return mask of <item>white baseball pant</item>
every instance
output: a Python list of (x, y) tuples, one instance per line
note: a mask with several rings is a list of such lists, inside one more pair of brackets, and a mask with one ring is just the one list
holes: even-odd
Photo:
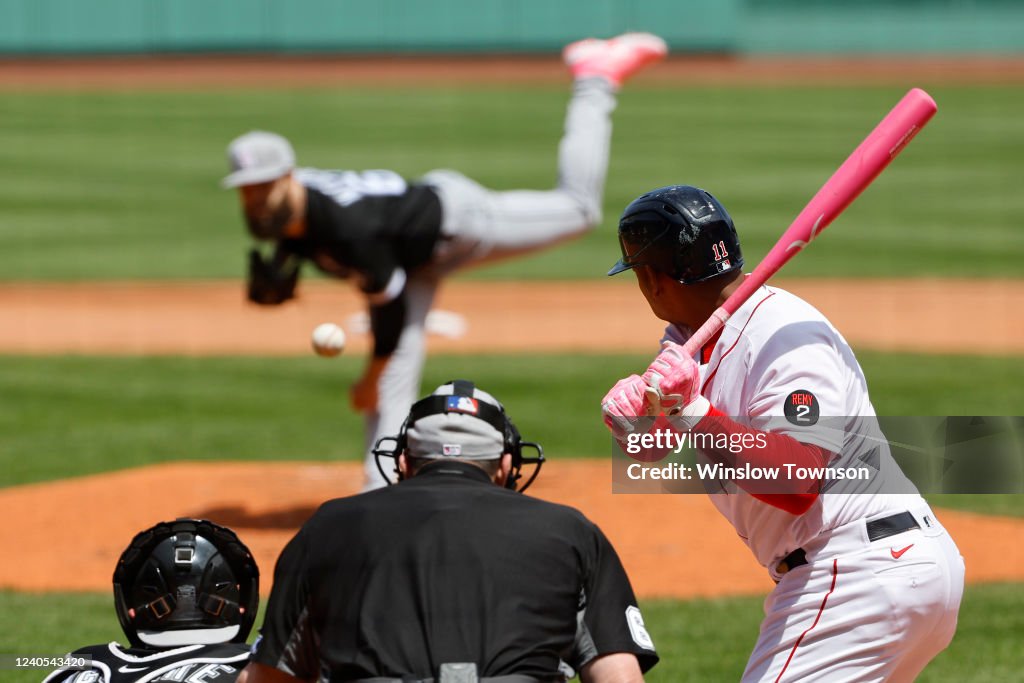
[(868, 540), (864, 519), (822, 534), (804, 547), (808, 563), (787, 572), (764, 603), (765, 618), (742, 679), (743, 683), (802, 681), (903, 683), (913, 681), (926, 665), (950, 643), (955, 631), (964, 582), (964, 564), (955, 543), (926, 504), (909, 510), (921, 527), (872, 542)]

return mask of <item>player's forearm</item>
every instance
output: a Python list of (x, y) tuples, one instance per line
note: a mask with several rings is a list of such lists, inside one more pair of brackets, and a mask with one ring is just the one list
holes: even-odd
[(235, 683), (301, 683), (303, 680), (290, 675), (276, 668), (255, 662), (250, 662), (240, 673)]
[(376, 411), (378, 407), (379, 399), (378, 388), (381, 377), (389, 361), (389, 357), (371, 355), (363, 374), (351, 387), (350, 394), (353, 408), (360, 412), (366, 413)]
[[(710, 458), (731, 467), (742, 467), (748, 464), (756, 469), (778, 468), (785, 464), (791, 464), (793, 472), (802, 467), (804, 472), (825, 467), (830, 460), (831, 454), (818, 446), (801, 442), (787, 435), (760, 431), (738, 423), (711, 406), (710, 411), (693, 429), (694, 433), (709, 435), (712, 441), (731, 445), (723, 448), (705, 448), (701, 450)], [(820, 480), (813, 478), (785, 480), (740, 480), (735, 483), (761, 501), (796, 515), (805, 513), (817, 499)], [(741, 448), (736, 444), (750, 444)]]
[(375, 383), (379, 380), (387, 366), (391, 356), (378, 356), (372, 353), (368, 359), (363, 374), (364, 381), (372, 381)]
[(581, 683), (642, 683), (643, 677), (636, 655), (623, 652), (609, 654), (595, 658), (582, 667), (580, 674)]

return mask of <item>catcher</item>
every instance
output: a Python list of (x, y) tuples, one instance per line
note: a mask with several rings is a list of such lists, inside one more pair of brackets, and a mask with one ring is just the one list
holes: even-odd
[(232, 531), (207, 520), (181, 519), (160, 523), (137, 534), (119, 558), (113, 578), (115, 608), (130, 648), (115, 642), (81, 648), (71, 655), (87, 660), (85, 669), (59, 668), (44, 679), (44, 683), (134, 683), (146, 681), (201, 681), (205, 683), (233, 683), (249, 658), (249, 648), (245, 643), (255, 619), (258, 606), (258, 569), (250, 552)]

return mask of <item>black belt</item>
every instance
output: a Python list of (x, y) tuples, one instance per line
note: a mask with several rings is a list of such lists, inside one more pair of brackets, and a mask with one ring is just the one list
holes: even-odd
[(911, 530), (920, 528), (920, 526), (911, 513), (907, 512), (903, 512), (891, 516), (869, 522), (866, 525), (869, 542), (873, 542)]
[(778, 574), (784, 574), (793, 569), (807, 564), (805, 551), (801, 548), (797, 548), (780, 561), (775, 568)]
[[(869, 542), (873, 542), (911, 530), (921, 528), (912, 514), (907, 511), (865, 523)], [(797, 567), (807, 564), (806, 553), (802, 548), (797, 548), (781, 560), (776, 567), (777, 573), (781, 575)]]

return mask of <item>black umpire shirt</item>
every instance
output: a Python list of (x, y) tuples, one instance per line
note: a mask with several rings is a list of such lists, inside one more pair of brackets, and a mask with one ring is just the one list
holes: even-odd
[(295, 170), (295, 178), (307, 188), (306, 234), (300, 238), (290, 238), (279, 241), (279, 250), (308, 260), (325, 273), (342, 278), (352, 277), (369, 299), (371, 323), (375, 338), (374, 354), (378, 356), (388, 356), (397, 346), (406, 315), (404, 289), (408, 273), (429, 261), (440, 235), (441, 217), (440, 202), (435, 192), (426, 185), (410, 184), (392, 171), (329, 171), (304, 168)]
[(395, 486), (325, 503), (296, 534), (279, 557), (264, 623), (253, 651), (253, 660), (307, 680), (321, 674), (330, 682), (372, 677), (436, 676), (440, 663), (477, 662), (479, 676), (526, 675), (546, 681), (559, 679), (560, 660), (577, 669), (598, 655), (620, 652), (635, 653), (644, 672), (658, 660), (619, 558), (603, 533), (578, 510), (532, 498), (495, 485), (482, 470), (468, 463), (438, 461), (423, 467), (418, 475)]

